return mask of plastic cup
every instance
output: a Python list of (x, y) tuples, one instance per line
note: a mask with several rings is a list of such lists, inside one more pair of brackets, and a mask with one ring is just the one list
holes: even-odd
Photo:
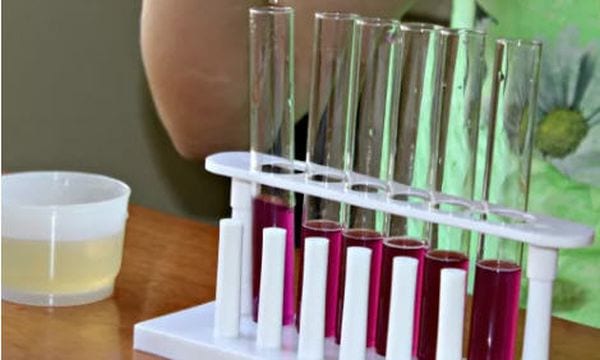
[(2, 299), (16, 303), (41, 306), (66, 306), (86, 304), (107, 298), (112, 294), (116, 277), (120, 269), (123, 250), (123, 243), (128, 201), (131, 191), (125, 183), (105, 176), (75, 172), (48, 172), (15, 173), (2, 176)]

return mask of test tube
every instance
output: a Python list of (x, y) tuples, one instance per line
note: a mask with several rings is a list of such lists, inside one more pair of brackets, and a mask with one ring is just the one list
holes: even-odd
[[(294, 82), (293, 24), (294, 12), (291, 7), (254, 7), (249, 10), (250, 54), (249, 80), (251, 169), (255, 171), (272, 172), (289, 172), (294, 158)], [(253, 317), (256, 322), (258, 309), (262, 255), (263, 229), (269, 227), (278, 227), (286, 230), (285, 260), (284, 265), (283, 324), (291, 324), (294, 319), (294, 195), (289, 191), (259, 185), (254, 188), (252, 213), (253, 219), (252, 263), (253, 271)], [(275, 156), (284, 159), (274, 165), (268, 156)]]
[[(437, 25), (421, 23), (402, 23), (401, 28), (403, 61), (401, 61), (401, 86), (399, 94), (399, 104), (396, 145), (392, 177), (394, 181), (418, 188), (427, 189), (433, 188), (434, 150), (435, 139), (434, 106), (435, 83), (439, 77), (441, 62), (436, 55), (436, 40), (442, 27)], [(384, 241), (377, 329), (376, 352), (382, 355), (386, 354), (392, 271), (392, 259), (396, 256), (406, 256), (418, 259), (413, 325), (413, 353), (415, 355), (418, 343), (420, 302), (421, 295), (423, 260), (428, 244), (424, 222), (393, 215), (390, 218), (389, 237)], [(389, 193), (396, 200), (413, 202), (426, 200), (424, 196), (413, 193), (401, 194)]]
[[(541, 43), (534, 41), (500, 39), (496, 42), (495, 61), (492, 82), (492, 92), (490, 108), (490, 119), (484, 179), (484, 199), (513, 208), (527, 210), (527, 205), (533, 141), (532, 141), (537, 100), (538, 77), (541, 52)], [(517, 327), (522, 257), (523, 247), (522, 243), (490, 236), (481, 236), (478, 248), (470, 333), (469, 358), (502, 359), (513, 359), (515, 355), (515, 343)], [(492, 211), (487, 217), (488, 221), (492, 221), (508, 223), (521, 222), (522, 218)]]
[[(437, 124), (439, 131), (434, 186), (434, 190), (447, 194), (469, 199), (473, 198), (476, 163), (482, 85), (484, 74), (484, 55), (485, 33), (466, 29), (445, 29), (440, 31), (438, 42), (439, 55), (443, 62), (439, 93), (438, 117)], [(440, 243), (437, 247), (447, 247), (458, 239), (470, 239), (471, 232), (444, 225), (433, 225), (430, 236)], [(468, 210), (466, 205), (458, 203), (443, 203), (434, 205), (440, 209), (452, 212)]]
[[(357, 21), (359, 42), (358, 73), (357, 109), (353, 128), (355, 132), (354, 151), (352, 167), (354, 172), (380, 179), (380, 184), (353, 183), (349, 185), (351, 191), (362, 193), (366, 196), (374, 192), (386, 193), (392, 165), (395, 142), (395, 132), (390, 129), (396, 129), (398, 96), (400, 78), (399, 63), (401, 59), (401, 37), (399, 21), (374, 18), (362, 18)], [(368, 347), (373, 346), (375, 342), (383, 238), (387, 231), (387, 219), (383, 213), (357, 207), (350, 207), (347, 228), (343, 233), (343, 255), (348, 247), (355, 246), (368, 247), (372, 252), (370, 271), (369, 300), (366, 343)], [(340, 330), (338, 318), (338, 330), (336, 336), (339, 343)], [(342, 313), (343, 305), (342, 301), (338, 314)]]
[[(309, 179), (320, 181), (324, 187), (343, 181), (343, 178), (321, 173), (315, 169), (316, 164), (345, 171), (349, 171), (351, 152), (347, 150), (351, 143), (347, 138), (351, 132), (352, 103), (355, 96), (356, 24), (357, 15), (344, 13), (316, 13), (315, 18), (313, 47), (311, 93), (310, 100), (306, 163), (306, 174)], [(325, 337), (335, 336), (339, 293), (339, 280), (341, 268), (342, 234), (344, 219), (344, 206), (338, 202), (307, 195), (304, 199), (303, 221), (301, 235), (301, 245), (298, 296), (300, 302), (302, 294), (303, 256), (304, 242), (307, 238), (322, 237), (329, 239), (329, 246), (325, 317)], [(296, 319), (299, 326), (301, 313)]]
[[(439, 32), (443, 27), (438, 25), (423, 23), (402, 23), (401, 30), (403, 37), (403, 59), (401, 67), (401, 87), (399, 95), (399, 106), (397, 126), (397, 139), (393, 173), (393, 181), (421, 189), (434, 189), (435, 147), (437, 143), (435, 118), (436, 85), (439, 81), (442, 63), (437, 55), (438, 49), (436, 45)], [(421, 221), (393, 215), (390, 219), (390, 234), (394, 236), (408, 236), (420, 239), (427, 239), (425, 223)], [(423, 196), (404, 194), (390, 194), (398, 200), (416, 202), (426, 200)]]
[[(483, 58), (485, 37), (483, 33), (464, 29), (445, 29), (440, 31), (437, 42), (438, 54), (442, 62), (437, 92), (436, 117), (437, 137), (433, 189), (453, 195), (468, 198), (473, 197), (479, 114), (484, 65)], [(423, 273), (423, 284), (420, 315), (420, 327), (418, 357), (426, 360), (434, 360), (437, 342), (440, 282), (441, 269), (456, 268), (468, 271), (468, 259), (470, 239), (470, 232), (447, 226), (432, 225), (429, 233), (430, 247), (425, 257)], [(467, 211), (467, 205), (452, 202), (433, 204), (437, 208), (447, 211)]]

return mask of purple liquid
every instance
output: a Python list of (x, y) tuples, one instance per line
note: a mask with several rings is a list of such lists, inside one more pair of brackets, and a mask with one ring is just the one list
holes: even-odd
[(294, 293), (294, 213), (293, 208), (289, 207), (282, 199), (274, 196), (264, 195), (260, 195), (253, 200), (253, 311), (253, 319), (257, 322), (258, 311), (261, 267), (262, 255), (262, 233), (264, 228), (274, 226), (286, 229), (287, 233), (286, 238), (284, 272), (284, 286), (282, 316), (282, 321), (283, 325), (288, 325), (293, 323), (295, 314)]
[(367, 229), (350, 229), (343, 233), (344, 242), (342, 256), (342, 285), (340, 288), (340, 305), (338, 311), (338, 321), (336, 335), (336, 342), (339, 343), (341, 339), (341, 329), (344, 287), (343, 283), (345, 274), (345, 256), (348, 247), (355, 246), (359, 246), (368, 248), (372, 250), (371, 256), (370, 273), (369, 296), (366, 346), (371, 347), (375, 345), (376, 336), (377, 312), (379, 293), (382, 255), (383, 241), (383, 237), (378, 231)]
[(478, 360), (512, 360), (514, 355), (518, 316), (521, 269), (517, 264), (508, 261), (492, 260), (483, 260), (477, 263), (475, 277), (469, 348), (469, 359)]
[(423, 273), (423, 283), (421, 303), (421, 313), (420, 328), (418, 346), (418, 360), (435, 360), (437, 337), (440, 283), (441, 270), (445, 268), (454, 268), (468, 270), (468, 258), (462, 253), (453, 251), (439, 250), (428, 251), (425, 257)]
[(417, 259), (419, 262), (417, 273), (417, 278), (414, 309), (413, 330), (413, 354), (416, 354), (417, 346), (417, 340), (419, 332), (420, 308), (420, 304), (423, 266), (426, 249), (426, 244), (420, 241), (401, 237), (388, 239), (384, 242), (382, 263), (380, 291), (378, 314), (377, 329), (376, 350), (378, 354), (382, 355), (386, 354), (388, 328), (393, 264), (393, 258), (399, 256), (411, 257)]
[(304, 257), (303, 259), (304, 242), (307, 237), (324, 237), (329, 239), (328, 268), (326, 290), (325, 319), (325, 337), (330, 337), (335, 336), (337, 320), (337, 310), (339, 295), (342, 243), (342, 228), (340, 224), (336, 222), (328, 220), (310, 220), (303, 224), (302, 228), (301, 239), (300, 261), (298, 295), (298, 314), (296, 322), (297, 327), (299, 328), (300, 309), (300, 304), (302, 293), (303, 269)]

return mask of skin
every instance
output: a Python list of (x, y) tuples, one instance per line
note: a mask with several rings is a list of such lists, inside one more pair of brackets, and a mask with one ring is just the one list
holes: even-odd
[[(248, 79), (248, 7), (266, 5), (260, 1), (223, 0), (210, 2), (201, 0), (144, 0), (141, 15), (141, 47), (144, 66), (157, 111), (177, 151), (186, 159), (199, 160), (214, 152), (248, 148), (248, 103), (247, 99)], [(310, 59), (314, 13), (318, 11), (330, 11), (351, 12), (366, 16), (400, 18), (413, 0), (280, 0), (279, 5), (295, 7), (296, 118), (300, 118), (307, 112), (310, 76)]]

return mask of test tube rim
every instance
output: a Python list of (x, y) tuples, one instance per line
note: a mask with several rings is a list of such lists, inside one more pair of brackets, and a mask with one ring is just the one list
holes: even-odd
[(314, 16), (316, 21), (317, 20), (335, 20), (344, 21), (349, 20), (353, 22), (360, 18), (360, 16), (354, 13), (344, 12), (328, 11), (324, 11), (322, 12), (316, 12)]
[(486, 35), (487, 34), (483, 31), (474, 29), (464, 28), (444, 28), (439, 30), (440, 35), (443, 36), (448, 37), (466, 35), (482, 39), (484, 39)]
[(266, 6), (257, 6), (249, 8), (249, 13), (252, 15), (263, 15), (290, 14), (294, 14), (294, 8), (287, 6), (278, 6), (268, 5)]
[(507, 38), (500, 38), (496, 40), (496, 45), (499, 46), (512, 47), (510, 46), (523, 47), (527, 47), (531, 49), (541, 49), (543, 43), (539, 40), (533, 39), (515, 38), (511, 38), (505, 37)]
[(401, 22), (400, 27), (401, 32), (422, 33), (433, 33), (438, 32), (447, 28), (437, 24), (421, 22)]
[[(400, 235), (388, 236), (383, 239), (383, 246), (386, 246), (390, 248), (397, 249), (410, 250), (414, 249), (425, 248), (429, 243), (430, 245), (430, 240), (424, 238), (413, 236), (406, 234)], [(423, 245), (417, 246), (404, 246), (396, 245), (390, 242), (396, 240), (400, 240), (402, 239), (411, 240), (420, 242)]]
[(400, 28), (401, 24), (399, 20), (391, 18), (377, 17), (372, 17), (360, 16), (357, 20), (357, 25), (364, 27), (384, 27), (388, 26), (393, 28), (394, 27)]

